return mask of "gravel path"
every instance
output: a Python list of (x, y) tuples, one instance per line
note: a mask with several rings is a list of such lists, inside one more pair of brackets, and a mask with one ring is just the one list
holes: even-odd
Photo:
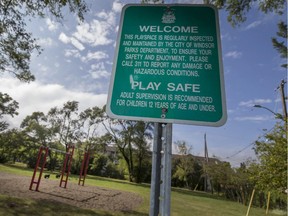
[[(129, 211), (134, 209), (138, 207), (142, 202), (142, 198), (138, 195), (133, 193), (114, 190), (93, 186), (80, 186), (74, 183), (68, 182), (66, 189), (59, 187), (59, 181), (41, 178), (41, 183), (39, 189), (39, 193), (33, 190), (29, 190), (30, 183), (31, 181), (31, 177), (21, 176), (0, 172), (0, 194), (2, 194), (22, 198), (27, 198), (49, 200), (65, 203), (70, 205), (75, 206), (82, 208), (94, 209), (98, 209), (110, 211)], [(34, 184), (33, 189), (37, 186)]]

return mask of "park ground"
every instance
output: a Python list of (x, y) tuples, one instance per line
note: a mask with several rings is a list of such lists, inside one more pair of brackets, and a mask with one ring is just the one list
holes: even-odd
[[(86, 179), (85, 186), (79, 186), (77, 176), (71, 176), (66, 188), (59, 187), (59, 181), (54, 174), (50, 175), (49, 179), (42, 178), (38, 193), (34, 190), (29, 190), (32, 174), (32, 170), (20, 166), (0, 165), (0, 216), (29, 215), (55, 215), (59, 216), (66, 215), (85, 215), (114, 216), (123, 215), (148, 216), (150, 191), (149, 185), (128, 183), (129, 182), (90, 176)], [(247, 207), (238, 203), (232, 202), (210, 194), (201, 193), (178, 189), (173, 189), (171, 199), (171, 216), (242, 216), (247, 214)], [(249, 216), (265, 216), (265, 209), (251, 208)], [(287, 215), (271, 209), (267, 215)]]

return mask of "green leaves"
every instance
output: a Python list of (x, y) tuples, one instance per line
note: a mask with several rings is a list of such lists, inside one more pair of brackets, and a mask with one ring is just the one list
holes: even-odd
[(22, 1), (18, 0), (13, 1), (9, 0), (1, 0), (0, 3), (0, 73), (9, 73), (21, 81), (26, 82), (34, 81), (35, 77), (30, 70), (30, 61), (32, 53), (40, 54), (41, 52), (40, 46), (36, 43), (36, 39), (26, 30), (26, 23), (28, 19), (36, 16), (43, 17), (47, 15), (54, 18), (60, 22), (63, 18), (63, 8), (68, 7), (70, 12), (76, 13), (82, 22), (84, 19), (84, 14), (88, 9), (86, 3), (82, 0), (64, 0), (60, 1), (52, 0), (47, 0), (43, 1), (33, 0)]
[(287, 139), (285, 130), (283, 125), (276, 125), (273, 131), (265, 135), (264, 140), (255, 142), (255, 152), (257, 155), (259, 160), (259, 164), (254, 164), (254, 171), (253, 176), (255, 180), (256, 186), (262, 190), (267, 191), (274, 191), (283, 192), (287, 187)]
[(283, 39), (284, 41), (280, 42), (277, 38), (273, 37), (272, 40), (273, 47), (277, 50), (281, 57), (284, 58), (286, 63), (281, 65), (282, 67), (287, 68), (287, 62), (288, 54), (287, 45), (285, 45), (285, 40), (287, 42), (288, 37), (287, 36), (287, 24), (285, 24), (282, 20), (279, 24), (278, 22), (278, 29), (277, 36)]
[(228, 13), (228, 15), (227, 19), (231, 24), (234, 27), (246, 21), (247, 17), (247, 13), (249, 12), (252, 7), (257, 7), (258, 4), (258, 10), (262, 11), (264, 13), (270, 13), (268, 12), (275, 13), (281, 15), (282, 15), (285, 10), (286, 6), (286, 1), (284, 0), (265, 0), (261, 1), (251, 0), (212, 0), (210, 1), (206, 1), (206, 3), (212, 4), (221, 9), (225, 9)]
[[(8, 94), (0, 92), (0, 120), (5, 116), (3, 115), (9, 115), (13, 117), (14, 115), (18, 115), (17, 109), (19, 108), (19, 103), (11, 98)], [(0, 132), (8, 128), (8, 123), (4, 121), (0, 121), (0, 128)]]

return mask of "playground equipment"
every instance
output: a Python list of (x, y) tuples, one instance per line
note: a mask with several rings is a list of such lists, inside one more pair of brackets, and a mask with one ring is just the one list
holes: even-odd
[[(72, 163), (72, 160), (74, 152), (74, 146), (69, 145), (66, 151), (67, 152), (65, 152), (55, 149), (41, 146), (39, 150), (36, 164), (34, 170), (29, 189), (32, 190), (33, 186), (33, 184), (36, 184), (36, 191), (39, 191), (39, 187), (40, 185), (41, 179), (45, 166), (49, 150), (53, 150), (57, 152), (64, 153), (65, 155), (65, 159), (63, 162), (63, 167), (62, 165), (60, 184), (59, 186), (62, 187), (66, 188), (67, 186), (68, 179)], [(41, 161), (42, 163), (39, 172), (37, 172), (40, 164)], [(36, 174), (38, 173), (38, 180), (35, 180)], [(62, 186), (63, 182), (65, 184)], [(65, 174), (65, 179), (64, 177)]]
[(82, 186), (84, 186), (85, 182), (85, 180), (89, 164), (89, 161), (90, 157), (89, 152), (84, 152), (84, 157), (82, 161), (80, 173), (79, 178), (78, 184), (79, 186), (82, 181)]
[[(69, 145), (66, 152), (65, 156), (65, 160), (64, 161), (61, 173), (60, 185), (58, 186), (63, 187), (62, 184), (63, 182), (64, 184), (64, 188), (68, 187), (67, 186), (68, 179), (71, 168), (73, 155), (74, 153), (74, 146), (70, 147), (72, 146)], [(64, 178), (64, 174), (65, 176), (67, 178)], [(66, 176), (65, 174), (66, 172)]]
[[(36, 164), (34, 170), (30, 185), (29, 189), (32, 190), (33, 184), (36, 184), (36, 189), (34, 190), (38, 191), (43, 171), (46, 163), (46, 159), (48, 154), (49, 149), (50, 148), (41, 146), (39, 150)], [(43, 153), (44, 152), (43, 162), (42, 163), (38, 177), (38, 179), (39, 180), (35, 181), (36, 174), (42, 157)]]

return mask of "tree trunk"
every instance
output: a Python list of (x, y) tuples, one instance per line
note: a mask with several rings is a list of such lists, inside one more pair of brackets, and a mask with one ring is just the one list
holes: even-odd
[(132, 182), (133, 182), (133, 164), (131, 164), (131, 162), (129, 158), (125, 153), (124, 149), (123, 148), (119, 148), (120, 151), (126, 163), (128, 170), (129, 181)]
[(139, 155), (138, 159), (138, 163), (137, 172), (136, 181), (137, 183), (141, 183), (142, 181), (141, 175), (142, 167), (142, 160), (143, 160), (142, 156)]

